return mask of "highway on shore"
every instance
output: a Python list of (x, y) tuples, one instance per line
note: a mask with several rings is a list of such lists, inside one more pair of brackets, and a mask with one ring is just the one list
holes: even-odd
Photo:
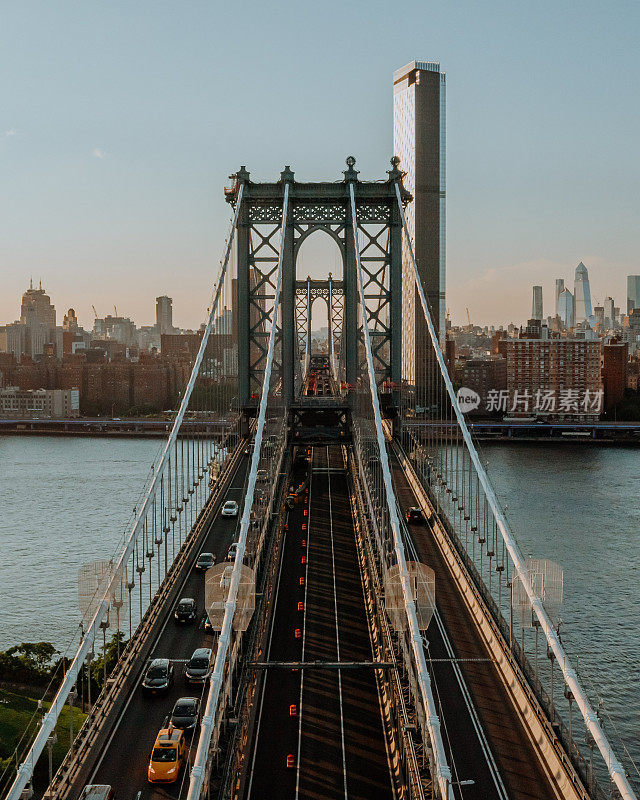
[[(166, 621), (151, 651), (151, 658), (165, 657), (174, 660), (174, 684), (166, 695), (144, 696), (140, 685), (132, 692), (88, 782), (112, 785), (117, 800), (133, 800), (140, 790), (142, 800), (156, 800), (186, 796), (189, 768), (184, 766), (176, 783), (153, 786), (147, 779), (147, 767), (156, 736), (166, 716), (170, 714), (177, 699), (184, 696), (201, 697), (202, 687), (186, 685), (184, 674), (187, 661), (198, 647), (215, 648), (215, 636), (204, 632), (204, 573), (191, 569), (186, 575), (179, 597), (190, 597), (196, 600), (198, 612), (195, 623), (182, 626), (173, 620), (173, 608), (167, 610)], [(229, 546), (238, 536), (239, 517), (222, 517), (218, 511), (198, 552), (213, 552), (217, 563), (225, 560)], [(237, 500), (241, 509), (249, 463), (249, 457), (244, 454), (224, 499)], [(198, 731), (192, 739), (192, 755), (196, 753)]]

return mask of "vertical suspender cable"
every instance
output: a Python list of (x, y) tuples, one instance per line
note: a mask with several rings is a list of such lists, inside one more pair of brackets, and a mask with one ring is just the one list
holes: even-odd
[(231, 641), (233, 620), (236, 610), (241, 568), (245, 552), (252, 508), (267, 408), (270, 381), (274, 357), (276, 339), (277, 317), (280, 300), (285, 237), (288, 215), (289, 183), (285, 183), (282, 216), (281, 238), (277, 272), (276, 287), (268, 349), (262, 388), (256, 432), (241, 521), (237, 552), (234, 564), (213, 670), (210, 681), (206, 705), (201, 724), (200, 736), (191, 774), (187, 800), (199, 800), (202, 794), (210, 745), (215, 723), (216, 711), (224, 677), (225, 662)]
[(424, 653), (422, 637), (418, 625), (416, 609), (407, 568), (399, 517), (388, 459), (375, 377), (373, 355), (369, 331), (369, 322), (364, 293), (364, 286), (359, 248), (354, 183), (349, 183), (351, 211), (360, 300), (362, 310), (364, 340), (375, 426), (391, 528), (394, 540), (394, 549), (399, 569), (411, 642), (417, 669), (417, 680), (419, 685), (433, 752), (436, 776), (432, 776), (439, 789), (439, 794), (442, 800), (453, 800), (453, 792), (451, 784), (451, 772), (448, 765), (440, 728), (440, 721), (437, 714)]
[(183, 398), (175, 420), (137, 517), (127, 538), (126, 545), (115, 567), (109, 584), (60, 687), (51, 704), (49, 711), (44, 715), (40, 729), (17, 772), (16, 777), (5, 800), (19, 800), (21, 793), (33, 775), (35, 764), (43, 751), (49, 736), (54, 729), (61, 711), (72, 688), (75, 684), (87, 654), (91, 651), (98, 629), (109, 608), (111, 597), (120, 585), (123, 571), (134, 550), (139, 535), (145, 524), (148, 510), (153, 499), (173, 445), (177, 438), (204, 354), (217, 310), (242, 200), (244, 184), (239, 190), (233, 224), (209, 317)]
[(424, 290), (418, 271), (412, 244), (408, 231), (399, 186), (396, 182), (396, 195), (408, 249), (413, 267), (415, 280), (436, 358), (459, 426), (477, 475), (515, 568), (526, 592), (533, 610), (562, 671), (566, 683), (573, 694), (584, 719), (585, 724), (591, 733), (606, 764), (611, 779), (617, 787), (623, 800), (639, 800), (628, 781), (624, 769), (615, 754), (605, 734), (574, 670), (540, 598), (533, 589), (525, 562), (474, 445), (463, 415), (459, 407), (430, 314)]

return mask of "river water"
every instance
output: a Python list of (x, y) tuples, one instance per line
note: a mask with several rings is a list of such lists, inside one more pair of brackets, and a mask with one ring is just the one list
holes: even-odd
[[(579, 657), (580, 673), (587, 685), (591, 679), (604, 699), (606, 727), (615, 741), (617, 729), (635, 761), (640, 761), (640, 464), (640, 453), (635, 449), (546, 444), (542, 446), (493, 444), (485, 446), (483, 456), (525, 555), (550, 558), (564, 567), (565, 582), (562, 636), (569, 653)], [(51, 640), (62, 652), (77, 638), (79, 613), (77, 607), (77, 573), (81, 563), (114, 555), (160, 444), (159, 440), (37, 437), (0, 437), (0, 650), (23, 641)]]

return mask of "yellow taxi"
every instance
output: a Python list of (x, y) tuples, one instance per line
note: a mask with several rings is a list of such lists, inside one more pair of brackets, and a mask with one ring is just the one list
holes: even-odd
[(171, 783), (177, 780), (181, 768), (186, 756), (186, 745), (183, 731), (171, 725), (160, 730), (155, 741), (148, 768), (148, 782), (153, 783)]

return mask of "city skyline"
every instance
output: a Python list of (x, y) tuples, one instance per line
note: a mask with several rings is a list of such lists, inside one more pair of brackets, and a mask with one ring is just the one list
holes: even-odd
[[(403, 8), (412, 25), (393, 24), (384, 8), (332, 2), (317, 10), (293, 6), (269, 10), (255, 3), (225, 11), (225, 24), (220, 26), (216, 9), (198, 1), (179, 13), (173, 3), (102, 7), (90, 4), (35, 2), (38, 13), (25, 13), (19, 4), (9, 4), (2, 17), (3, 111), (0, 120), (0, 153), (4, 190), (0, 205), (4, 222), (0, 258), (4, 280), (0, 318), (11, 316), (10, 296), (20, 293), (30, 273), (59, 288), (56, 297), (70, 297), (84, 326), (91, 322), (91, 304), (109, 308), (120, 300), (123, 314), (143, 318), (151, 279), (174, 300), (177, 326), (191, 327), (203, 318), (229, 217), (222, 190), (229, 174), (244, 163), (256, 178), (278, 173), (287, 162), (301, 179), (311, 176), (339, 177), (346, 155), (355, 154), (361, 177), (377, 177), (392, 155), (392, 93), (390, 75), (414, 57), (438, 60), (448, 75), (447, 210), (447, 304), (455, 321), (464, 321), (466, 305), (477, 322), (508, 322), (503, 307), (515, 318), (526, 319), (531, 271), (550, 298), (549, 282), (583, 260), (592, 273), (592, 296), (601, 298), (640, 270), (635, 235), (637, 167), (633, 154), (640, 129), (640, 112), (634, 99), (640, 68), (634, 56), (639, 7), (619, 2), (617, 15), (593, 2), (585, 4), (577, 26), (574, 9), (550, 3), (529, 7), (424, 6), (412, 1)], [(334, 37), (345, 44), (321, 71), (289, 71), (296, 59), (319, 62)], [(273, 90), (286, 74), (297, 111), (284, 119)], [(239, 62), (230, 29), (242, 29), (247, 51)], [(258, 114), (270, 136), (259, 135), (243, 120)], [(607, 51), (607, 70), (588, 54)], [(286, 32), (291, 25), (302, 32), (293, 42)], [(126, 309), (120, 287), (127, 284)], [(484, 46), (489, 30), (494, 47)]]

